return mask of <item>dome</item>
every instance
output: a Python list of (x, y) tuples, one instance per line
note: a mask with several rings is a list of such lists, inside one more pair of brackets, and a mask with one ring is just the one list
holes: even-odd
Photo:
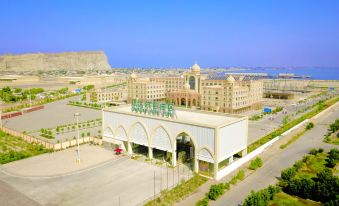
[(228, 81), (233, 82), (235, 81), (234, 77), (231, 75), (230, 74), (227, 78)]
[(195, 72), (200, 72), (200, 67), (196, 62), (191, 68), (192, 71)]
[(135, 78), (137, 78), (136, 74), (134, 72), (129, 76), (134, 79)]
[(187, 82), (184, 86), (185, 89), (188, 90), (190, 89), (190, 86)]

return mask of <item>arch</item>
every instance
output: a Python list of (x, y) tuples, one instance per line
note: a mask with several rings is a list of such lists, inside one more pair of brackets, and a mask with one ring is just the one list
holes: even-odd
[(124, 126), (123, 125), (119, 125), (116, 129), (114, 135), (115, 133), (115, 138), (123, 141), (128, 141), (128, 137), (127, 132)]
[[(150, 140), (150, 144), (152, 148), (154, 148), (165, 151), (173, 152), (173, 148), (174, 148), (172, 136), (170, 134), (169, 130), (164, 127), (163, 125), (159, 125), (152, 131)], [(156, 138), (157, 137), (159, 138)]]
[(197, 153), (198, 155), (198, 159), (206, 162), (215, 163), (215, 161), (213, 153), (210, 151), (212, 151), (209, 147), (205, 146), (201, 148), (200, 148)]
[(145, 126), (142, 122), (138, 121), (137, 121), (130, 127), (129, 134), (129, 140), (130, 142), (146, 146), (148, 147), (149, 145), (149, 134)]
[(109, 126), (108, 126), (104, 129), (103, 133), (103, 137), (114, 138), (114, 133), (113, 129)]
[(185, 98), (181, 98), (180, 103), (181, 106), (185, 106), (186, 104), (186, 99)]
[(192, 106), (197, 106), (196, 103), (196, 99), (193, 99), (192, 102)]
[(197, 143), (194, 137), (191, 133), (186, 130), (180, 130), (179, 133), (178, 131), (174, 137), (175, 139), (174, 143), (176, 143), (176, 139), (180, 134), (185, 133), (189, 136), (192, 141), (193, 144), (195, 149), (195, 154), (196, 156), (196, 151), (198, 151), (198, 148)]
[(189, 82), (190, 88), (191, 90), (195, 90), (195, 84), (196, 80), (194, 76), (190, 76), (189, 78)]

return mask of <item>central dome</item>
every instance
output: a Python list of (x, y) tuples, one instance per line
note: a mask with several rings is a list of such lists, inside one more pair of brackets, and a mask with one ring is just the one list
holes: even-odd
[(129, 76), (134, 79), (137, 78), (136, 74), (134, 72)]
[(200, 67), (196, 62), (193, 66), (192, 64), (191, 70), (194, 72), (200, 72)]

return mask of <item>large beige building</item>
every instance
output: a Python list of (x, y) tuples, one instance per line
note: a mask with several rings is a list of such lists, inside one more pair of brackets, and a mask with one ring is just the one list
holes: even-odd
[(149, 100), (152, 101), (160, 101), (165, 99), (165, 84), (162, 82), (153, 82), (148, 79), (138, 79), (134, 73), (129, 77), (128, 82), (128, 93), (127, 102), (130, 103), (132, 102), (132, 99), (135, 99), (143, 101)]
[(148, 79), (138, 79), (135, 74), (132, 74), (128, 81), (128, 100), (130, 103), (132, 99), (136, 99), (144, 101), (165, 100), (173, 102), (176, 106), (193, 107), (197, 107), (203, 110), (230, 113), (237, 113), (260, 108), (263, 95), (263, 82), (261, 78), (257, 76), (243, 74), (221, 75), (202, 75), (199, 65), (194, 64), (189, 71), (182, 76), (178, 77), (155, 77)]
[(124, 88), (109, 88), (105, 89), (99, 89), (92, 91), (86, 93), (86, 101), (89, 102), (96, 102), (100, 103), (109, 102), (122, 102), (127, 100), (127, 96), (126, 89)]

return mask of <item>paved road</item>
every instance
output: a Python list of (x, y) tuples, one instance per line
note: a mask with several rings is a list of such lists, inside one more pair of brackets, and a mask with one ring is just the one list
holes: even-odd
[(226, 205), (233, 206), (241, 205), (241, 204), (245, 197), (249, 194), (251, 190), (258, 190), (266, 187), (271, 184), (275, 184), (277, 180), (276, 178), (280, 176), (281, 170), (282, 170), (293, 165), (295, 161), (302, 159), (302, 157), (310, 151), (310, 149), (315, 147), (318, 148), (320, 147), (328, 150), (331, 148), (335, 147), (339, 148), (338, 146), (327, 144), (322, 141), (326, 132), (329, 123), (333, 122), (339, 115), (339, 108), (337, 107), (335, 111), (330, 112), (321, 117), (320, 122), (311, 130), (307, 132), (303, 136), (283, 150), (276, 146), (268, 149), (263, 155), (264, 159), (268, 158), (268, 160), (264, 162), (264, 166), (255, 172), (230, 190), (225, 193), (218, 201), (212, 203), (211, 205), (222, 206)]
[[(268, 118), (272, 115), (265, 115), (262, 119), (255, 121), (249, 121), (249, 132), (248, 143), (250, 144), (264, 136), (270, 133), (280, 127), (285, 116), (290, 115), (294, 113), (299, 110), (301, 110), (316, 103), (321, 100), (326, 98), (330, 96), (328, 95), (322, 95), (324, 96), (317, 97), (309, 100), (305, 102), (294, 105), (288, 105), (284, 106), (284, 108), (287, 112), (287, 114), (282, 114), (284, 113), (280, 112), (277, 114), (271, 116), (275, 118), (272, 121)], [(294, 117), (294, 118), (298, 117), (302, 115), (302, 113), (301, 113)]]

